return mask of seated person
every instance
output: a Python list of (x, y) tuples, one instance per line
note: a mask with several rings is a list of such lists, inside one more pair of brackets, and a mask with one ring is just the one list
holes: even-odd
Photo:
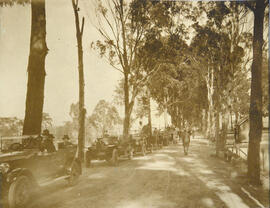
[(69, 141), (70, 139), (68, 135), (64, 135), (62, 139), (64, 141), (60, 143), (58, 143), (58, 148), (61, 149), (65, 148), (71, 145), (74, 145)]
[(97, 150), (101, 150), (104, 149), (104, 145), (105, 145), (103, 141), (102, 142), (102, 138), (97, 138), (96, 146)]
[(54, 136), (52, 134), (51, 135), (47, 129), (45, 130), (44, 130), (42, 134), (43, 138), (43, 143), (44, 147), (47, 151), (49, 153), (56, 152), (56, 149), (54, 145), (53, 140)]

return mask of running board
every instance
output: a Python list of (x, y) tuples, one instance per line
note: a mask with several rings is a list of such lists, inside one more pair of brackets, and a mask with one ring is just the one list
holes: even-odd
[(38, 185), (41, 187), (47, 186), (61, 180), (67, 179), (71, 176), (65, 175), (67, 176), (62, 176), (46, 182), (44, 182)]

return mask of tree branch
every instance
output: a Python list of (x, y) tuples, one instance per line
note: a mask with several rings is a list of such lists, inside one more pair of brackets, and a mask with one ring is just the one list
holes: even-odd
[(84, 23), (85, 19), (83, 16), (82, 21), (82, 26), (81, 24), (80, 34), (82, 38), (83, 35), (84, 27)]

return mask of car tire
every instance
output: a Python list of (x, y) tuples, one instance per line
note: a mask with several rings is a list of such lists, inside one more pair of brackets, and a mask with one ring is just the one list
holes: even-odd
[(117, 149), (113, 149), (111, 161), (111, 163), (113, 166), (117, 166), (119, 161), (118, 160), (118, 153)]
[(25, 176), (19, 176), (10, 186), (8, 194), (8, 200), (9, 208), (26, 208), (32, 196), (32, 190), (31, 192), (32, 186), (29, 177)]
[(81, 168), (79, 163), (75, 161), (72, 167), (71, 168), (70, 176), (69, 176), (68, 180), (68, 184), (69, 186), (73, 186), (77, 184), (79, 180), (80, 172), (81, 172), (80, 169)]

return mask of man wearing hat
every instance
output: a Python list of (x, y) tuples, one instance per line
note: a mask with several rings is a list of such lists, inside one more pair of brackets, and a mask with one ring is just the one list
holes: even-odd
[(68, 135), (64, 135), (62, 139), (63, 141), (63, 146), (65, 147), (69, 145), (71, 145), (73, 144), (69, 141), (70, 139)]
[(54, 136), (51, 134), (50, 133), (48, 129), (45, 129), (42, 134), (44, 146), (48, 153), (55, 152), (56, 150), (56, 149), (54, 145), (53, 140)]

